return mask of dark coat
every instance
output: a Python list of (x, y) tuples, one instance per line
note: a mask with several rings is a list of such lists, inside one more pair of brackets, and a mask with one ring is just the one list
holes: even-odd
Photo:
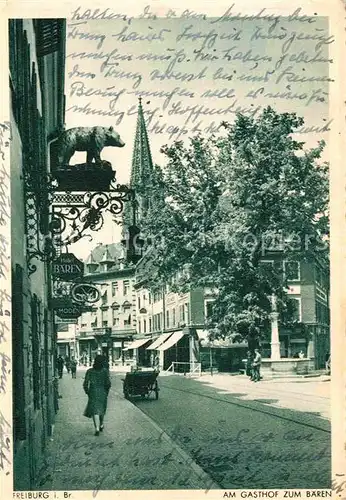
[(90, 368), (86, 373), (83, 385), (84, 390), (88, 396), (88, 402), (83, 416), (90, 418), (94, 415), (104, 415), (106, 412), (108, 395), (111, 384), (108, 371), (106, 369), (96, 370), (94, 368)]
[(57, 365), (58, 369), (63, 369), (64, 364), (64, 360), (60, 355), (57, 359)]

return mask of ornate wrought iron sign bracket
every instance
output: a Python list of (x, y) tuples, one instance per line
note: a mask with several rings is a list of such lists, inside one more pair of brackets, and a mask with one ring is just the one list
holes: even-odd
[(134, 191), (127, 186), (119, 184), (107, 191), (97, 192), (55, 192), (53, 198), (51, 206), (51, 216), (50, 229), (55, 247), (64, 247), (76, 242), (85, 236), (91, 238), (90, 231), (97, 231), (101, 229), (104, 223), (104, 216), (105, 212), (111, 213), (114, 217), (114, 222), (120, 224), (121, 222), (117, 219), (123, 211), (125, 202), (134, 202)]
[(26, 236), (27, 258), (28, 270), (29, 276), (37, 270), (37, 265), (31, 261), (37, 259), (43, 262), (49, 262), (54, 259), (56, 255), (56, 251), (51, 238), (49, 235), (43, 235), (40, 230), (40, 213), (37, 207), (37, 200), (34, 193), (26, 193), (25, 202), (26, 200)]

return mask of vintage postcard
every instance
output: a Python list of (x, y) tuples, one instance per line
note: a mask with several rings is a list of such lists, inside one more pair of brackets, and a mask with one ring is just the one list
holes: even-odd
[(346, 498), (345, 437), (345, 294), (344, 290), (345, 196), (344, 154), (345, 132), (345, 36), (344, 7), (341, 1), (210, 2), (206, 1), (53, 2), (15, 1), (1, 2), (2, 92), (1, 100), (0, 251), (1, 301), (1, 498), (31, 499), (134, 498)]

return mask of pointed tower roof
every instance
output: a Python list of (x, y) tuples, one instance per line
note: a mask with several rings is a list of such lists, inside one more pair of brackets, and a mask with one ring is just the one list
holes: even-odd
[(143, 189), (151, 184), (153, 172), (153, 165), (151, 153), (147, 131), (144, 116), (141, 99), (139, 97), (139, 102), (135, 137), (132, 162), (131, 177), (130, 183), (132, 188)]
[(139, 98), (137, 120), (132, 159), (130, 186), (135, 192), (136, 214), (134, 219), (133, 214), (134, 207), (130, 204), (126, 204), (123, 214), (123, 234), (125, 238), (126, 228), (134, 224), (140, 225), (141, 218), (145, 216), (150, 205), (151, 194), (153, 182), (154, 170), (150, 147), (144, 115), (141, 98)]
[(85, 263), (87, 268), (87, 272), (90, 273), (95, 273), (97, 270), (99, 266), (99, 265), (96, 261), (93, 255), (93, 252), (91, 252), (88, 257)]

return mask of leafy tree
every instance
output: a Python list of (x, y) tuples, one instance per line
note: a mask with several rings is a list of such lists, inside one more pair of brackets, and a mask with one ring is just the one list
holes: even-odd
[(263, 265), (263, 258), (274, 250), (279, 251), (281, 259), (311, 259), (320, 251), (324, 258), (327, 254), (328, 220), (328, 164), (319, 162), (324, 146), (322, 140), (314, 149), (304, 150), (304, 143), (294, 139), (294, 131), (303, 125), (303, 119), (292, 113), (277, 114), (270, 106), (256, 119), (239, 114), (233, 124), (223, 123), (225, 134), (206, 138), (198, 135), (190, 139), (190, 144), (186, 147), (181, 141), (162, 148), (168, 163), (162, 171), (157, 167), (157, 182), (152, 194), (153, 203), (144, 223), (143, 229), (148, 238), (150, 248), (147, 254), (147, 262), (151, 269), (147, 276), (149, 288), (158, 288), (174, 274), (185, 269), (176, 285), (176, 291), (185, 291), (188, 287), (211, 286), (216, 290), (210, 329), (214, 337), (225, 337), (234, 333), (249, 340), (249, 346), (254, 346), (268, 322), (271, 309), (270, 295), (276, 295), (279, 310), (289, 316), (290, 308), (285, 289), (286, 279), (281, 266), (269, 267)]

